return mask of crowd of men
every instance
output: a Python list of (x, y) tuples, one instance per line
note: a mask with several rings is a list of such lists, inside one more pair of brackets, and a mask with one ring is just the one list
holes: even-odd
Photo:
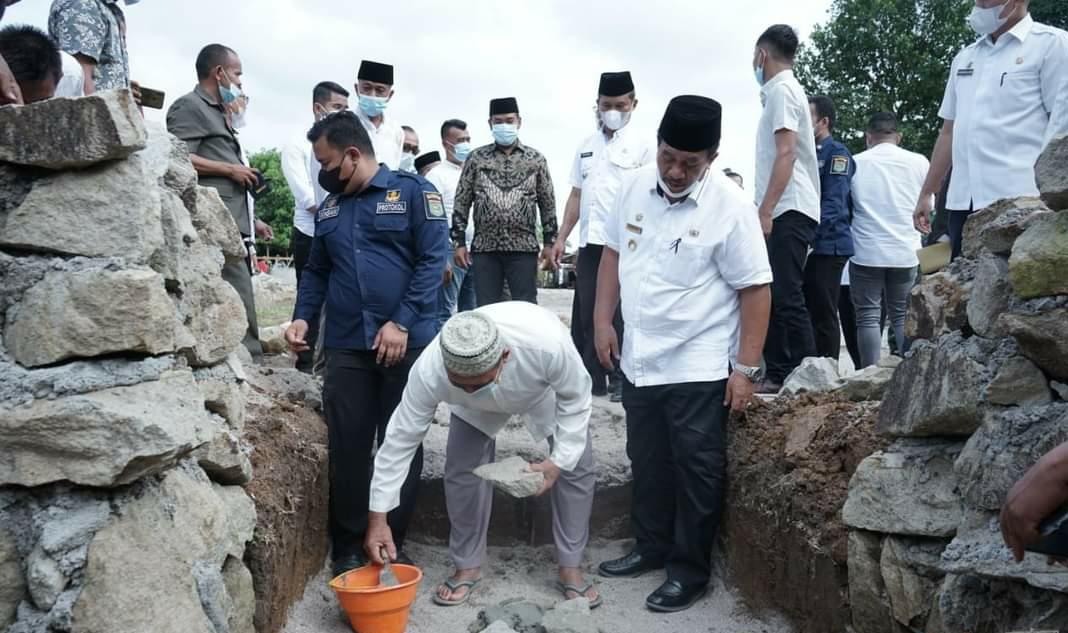
[[(630, 72), (605, 72), (596, 87), (597, 129), (577, 145), (561, 227), (546, 157), (520, 140), (522, 117), (514, 96), (489, 100), (486, 124), (494, 142), (473, 148), (468, 122), (448, 117), (440, 127), (441, 151), (421, 153), (417, 132), (387, 116), (394, 93), (394, 66), (367, 60), (360, 63), (353, 91), (323, 80), (312, 88), (311, 118), (282, 150), (282, 168), (295, 201), (293, 243), (299, 295), (286, 337), (302, 370), (312, 371), (316, 344), (325, 360), (324, 408), (329, 430), (332, 557), (336, 574), (382, 559), (407, 561), (403, 542), (418, 499), (423, 441), (440, 402), (451, 406), (445, 480), (454, 573), (442, 582), (433, 599), (445, 607), (465, 603), (481, 581), (493, 489), (472, 472), (494, 458), (495, 438), (513, 414), (524, 414), (532, 437), (549, 443), (550, 457), (529, 467), (545, 477), (540, 493), (551, 494), (560, 593), (601, 605), (603, 597), (582, 571), (596, 476), (589, 426), (593, 397), (609, 394), (623, 403), (634, 482), (632, 552), (598, 566), (602, 576), (630, 576), (664, 569), (665, 580), (645, 604), (662, 613), (688, 609), (708, 591), (713, 544), (724, 506), (728, 412), (744, 410), (755, 392), (774, 393), (806, 356), (839, 357), (842, 332), (856, 367), (880, 361), (883, 321), (890, 319), (895, 350), (905, 353), (904, 307), (919, 270), (917, 256), (938, 192), (944, 190), (952, 250), (959, 254), (966, 215), (999, 199), (1038, 194), (1032, 165), (1052, 136), (1068, 132), (1068, 33), (1032, 21), (1026, 0), (976, 0), (969, 22), (980, 38), (954, 59), (940, 114), (945, 122), (931, 161), (906, 149), (893, 112), (872, 112), (865, 135), (867, 149), (855, 156), (834, 136), (836, 113), (831, 98), (807, 95), (792, 71), (799, 37), (788, 25), (773, 25), (757, 38), (752, 63), (763, 107), (756, 135), (755, 197), (747, 194), (739, 174), (716, 167), (724, 113), (718, 101), (688, 94), (670, 100), (653, 139), (632, 132), (638, 92)], [(270, 228), (256, 220), (250, 194), (263, 177), (248, 165), (239, 136), (247, 106), (240, 56), (228, 46), (210, 44), (195, 58), (196, 85), (167, 111), (167, 128), (186, 143), (201, 184), (217, 189), (249, 247), (249, 259), (222, 270), (245, 302), (248, 326), (244, 342), (254, 356), (260, 354), (251, 281), (254, 235), (270, 236)], [(54, 0), (47, 34), (27, 25), (0, 29), (0, 92), (5, 102), (18, 103), (132, 85), (125, 43), (125, 20), (116, 0)], [(1012, 494), (1003, 514), (1006, 542), (1018, 553), (1037, 537), (1037, 523), (1068, 497), (1068, 453), (1062, 448), (1043, 459)], [(558, 267), (576, 225), (579, 247), (571, 332), (536, 302), (538, 267)], [(71, 74), (80, 82), (68, 94), (58, 88)]]

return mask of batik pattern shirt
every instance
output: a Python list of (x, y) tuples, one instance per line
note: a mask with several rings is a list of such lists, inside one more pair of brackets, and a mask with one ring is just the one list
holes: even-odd
[(96, 61), (94, 77), (95, 90), (100, 91), (128, 87), (130, 83), (128, 57), (125, 36), (125, 18), (116, 0), (54, 0), (51, 6), (49, 18), (49, 32), (62, 50), (72, 55), (83, 55)]

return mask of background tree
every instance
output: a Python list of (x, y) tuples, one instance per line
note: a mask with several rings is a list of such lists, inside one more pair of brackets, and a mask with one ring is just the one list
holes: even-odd
[[(942, 0), (834, 0), (828, 21), (816, 27), (809, 41), (802, 47), (797, 64), (797, 74), (809, 95), (824, 94), (834, 99), (839, 114), (835, 134), (855, 153), (864, 150), (863, 132), (869, 116), (878, 110), (897, 113), (905, 147), (929, 157), (942, 122), (938, 113), (952, 59), (961, 48), (976, 38), (965, 21), (972, 3)], [(1065, 0), (1045, 0), (1049, 4), (1063, 4)]]
[(252, 167), (261, 171), (271, 184), (271, 192), (259, 198), (255, 203), (255, 212), (257, 217), (271, 226), (274, 232), (274, 239), (268, 243), (257, 240), (257, 252), (261, 255), (267, 255), (267, 245), (271, 255), (288, 255), (290, 251), (290, 243), (294, 205), (294, 199), (281, 170), (280, 161), (280, 152), (274, 148), (260, 150), (249, 157)]
[(1068, 3), (1064, 0), (1031, 0), (1030, 9), (1032, 15), (1036, 21), (1063, 29), (1068, 30)]

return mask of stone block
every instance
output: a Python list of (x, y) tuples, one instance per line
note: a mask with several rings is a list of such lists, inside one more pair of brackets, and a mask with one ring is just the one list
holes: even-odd
[(1068, 294), (1068, 241), (1068, 213), (1051, 213), (1037, 219), (1029, 227), (1015, 242), (1009, 262), (1009, 274), (1014, 292), (1019, 296), (1025, 298), (1063, 294)]
[(51, 273), (25, 293), (18, 308), (9, 312), (4, 338), (7, 348), (16, 361), (24, 366), (35, 367), (55, 363), (72, 358), (127, 352), (155, 355), (173, 351), (175, 346), (175, 309), (167, 294), (162, 276), (150, 270), (89, 270), (69, 273)]
[(514, 629), (513, 629), (504, 622), (500, 620), (497, 620), (490, 624), (487, 628), (483, 629), (481, 633), (515, 633)]
[(975, 277), (967, 306), (968, 323), (973, 330), (980, 335), (989, 338), (998, 338), (1006, 335), (1004, 324), (999, 321), (1000, 317), (1009, 310), (1012, 291), (1008, 278), (1008, 262), (1000, 256), (985, 254), (978, 259)]
[[(146, 145), (146, 133), (143, 118), (129, 90), (102, 91), (84, 98), (55, 98), (19, 107), (0, 108), (0, 162), (54, 169), (71, 169), (84, 167), (104, 161), (124, 158)], [(36, 138), (40, 142), (25, 142)]]
[(781, 393), (792, 395), (802, 393), (814, 393), (831, 391), (840, 388), (844, 384), (839, 374), (837, 361), (829, 358), (821, 357), (809, 357), (802, 360), (801, 364), (786, 378)]
[(544, 477), (541, 473), (530, 471), (528, 462), (520, 456), (514, 456), (504, 460), (483, 465), (474, 470), (474, 474), (480, 478), (493, 484), (494, 487), (515, 498), (523, 498), (533, 496), (539, 491), (544, 482)]
[(210, 442), (193, 451), (192, 456), (213, 481), (228, 485), (241, 485), (249, 482), (252, 478), (253, 470), (248, 454), (248, 450), (234, 433), (228, 430), (220, 433)]
[(891, 536), (884, 539), (880, 561), (880, 569), (893, 616), (899, 624), (922, 630), (929, 619), (944, 574), (938, 570), (940, 555), (947, 543), (943, 540), (918, 540)]
[(551, 610), (545, 613), (542, 620), (542, 625), (546, 633), (598, 633), (598, 629), (591, 617), (589, 602), (586, 598), (581, 597), (559, 603)]
[(149, 263), (152, 269), (158, 272), (169, 282), (174, 283), (182, 278), (182, 268), (190, 258), (195, 256), (197, 252), (193, 247), (200, 240), (186, 208), (177, 194), (163, 189), (161, 193), (161, 218), (163, 234), (163, 246), (151, 256)]
[(256, 633), (253, 623), (256, 597), (254, 593), (253, 580), (251, 573), (242, 561), (238, 558), (230, 556), (226, 560), (222, 572), (222, 577), (230, 602), (230, 609), (228, 615), (227, 622), (229, 633)]
[(1049, 384), (1043, 373), (1032, 361), (1020, 356), (1013, 356), (1003, 362), (998, 368), (996, 373), (986, 389), (985, 400), (990, 403), (1007, 406), (1017, 405), (1024, 406), (1039, 406), (1049, 403), (1052, 399)]
[(1055, 379), (1068, 382), (1068, 309), (1060, 308), (1043, 313), (1030, 315), (1013, 313), (1007, 314), (1003, 317), (1007, 330), (1017, 342), (1022, 353)]
[(848, 551), (849, 604), (851, 611), (853, 627), (857, 633), (895, 633), (899, 630), (893, 619), (880, 566), (882, 536), (873, 533), (854, 530), (849, 534)]
[(1068, 404), (1057, 403), (1041, 407), (1025, 408), (993, 409), (986, 411), (984, 423), (967, 442), (956, 461), (955, 469), (963, 498), (970, 507), (997, 512), (1001, 507), (1010, 489), (1041, 456), (1068, 439)]
[(509, 626), (518, 633), (543, 633), (541, 623), (545, 612), (543, 608), (536, 604), (522, 599), (511, 599), (486, 608), (480, 611), (476, 619), (468, 628), (469, 633), (481, 633), (493, 623), (500, 621)]
[(194, 248), (194, 254), (182, 269), (177, 302), (181, 327), (177, 335), (177, 346), (191, 364), (196, 367), (213, 365), (222, 361), (239, 346), (246, 330), (247, 324), (244, 306), (235, 289), (220, 277), (221, 261), (213, 259), (212, 250), (202, 245)]
[(84, 169), (40, 176), (30, 176), (0, 165), (0, 182), (7, 181), (0, 189), (0, 247), (29, 251), (98, 257), (121, 257), (129, 263), (147, 263), (163, 244), (160, 191), (155, 181), (148, 175), (146, 161), (137, 153), (126, 160), (101, 164)]
[(1015, 561), (1011, 552), (1005, 544), (1000, 529), (999, 519), (997, 513), (971, 513), (964, 518), (956, 536), (942, 554), (941, 567), (946, 573), (976, 575), (990, 578), (1019, 580), (1037, 588), (1064, 593), (1068, 593), (1068, 570), (1062, 566), (1048, 564), (1047, 557), (1028, 553), (1021, 564)]
[(950, 271), (941, 271), (934, 274), (925, 276), (910, 292), (906, 322), (906, 334), (913, 339), (933, 340), (941, 335), (962, 329), (967, 323), (967, 304), (972, 286), (971, 280), (964, 278)]
[(218, 248), (227, 259), (243, 259), (247, 255), (237, 224), (215, 189), (198, 185), (195, 190), (195, 203), (188, 208), (193, 224), (197, 231), (201, 241), (206, 245)]
[(1068, 170), (1064, 169), (1068, 161), (1068, 136), (1059, 136), (1048, 143), (1040, 155), (1035, 166), (1036, 181), (1043, 201), (1051, 208), (1058, 211), (1068, 209)]
[(80, 485), (105, 487), (123, 485), (170, 467), (182, 456), (212, 439), (219, 429), (207, 410), (189, 370), (168, 371), (157, 381), (46, 400), (38, 400), (0, 415), (0, 485), (37, 486), (60, 481), (69, 481)]
[(18, 605), (26, 595), (26, 582), (22, 567), (20, 562), (14, 537), (6, 528), (0, 526), (0, 629), (4, 629), (14, 621)]
[(232, 430), (240, 431), (244, 426), (246, 398), (249, 388), (242, 366), (232, 353), (224, 362), (214, 366), (194, 370), (194, 376), (204, 398), (206, 409), (224, 418)]
[(897, 367), (903, 359), (898, 356), (889, 356), (876, 365), (865, 368), (859, 372), (843, 377), (844, 385), (836, 391), (854, 402), (867, 401), (881, 401)]
[(974, 337), (966, 339), (958, 334), (943, 337), (934, 343), (924, 341), (915, 343), (909, 356), (896, 369), (890, 382), (886, 388), (877, 426), (879, 433), (894, 437), (969, 436), (980, 424), (979, 406), (982, 392), (990, 378), (990, 372), (982, 362), (990, 351), (983, 348), (984, 343)]
[(259, 340), (264, 353), (269, 354), (283, 354), (287, 352), (289, 348), (288, 344), (285, 339), (285, 332), (291, 323), (287, 322), (280, 325), (264, 327), (259, 328)]
[(1032, 197), (1000, 200), (970, 215), (964, 227), (962, 253), (969, 258), (976, 258), (984, 250), (996, 255), (1008, 256), (1016, 240), (1036, 219), (1049, 214), (1049, 210), (1040, 199)]
[(884, 533), (930, 537), (946, 537), (954, 534), (961, 518), (961, 503), (956, 493), (957, 479), (953, 466), (963, 447), (962, 443), (909, 440), (899, 440), (885, 450), (877, 452), (863, 460), (851, 479), (848, 496), (842, 511), (843, 521), (850, 527)]
[(939, 611), (945, 633), (1024, 631), (1037, 633), (1037, 629), (1068, 630), (1068, 597), (1058, 593), (1036, 589), (1020, 582), (1000, 580), (964, 574), (947, 576), (943, 584), (939, 598)]

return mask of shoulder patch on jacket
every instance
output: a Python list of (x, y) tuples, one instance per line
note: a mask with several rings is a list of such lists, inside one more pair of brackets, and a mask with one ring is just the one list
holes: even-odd
[(440, 193), (429, 191), (424, 191), (425, 212), (427, 220), (438, 220), (445, 221), (446, 217), (445, 208), (443, 203), (443, 199)]
[(832, 157), (831, 163), (830, 174), (843, 175), (848, 174), (849, 168), (849, 158), (845, 156), (836, 155)]

